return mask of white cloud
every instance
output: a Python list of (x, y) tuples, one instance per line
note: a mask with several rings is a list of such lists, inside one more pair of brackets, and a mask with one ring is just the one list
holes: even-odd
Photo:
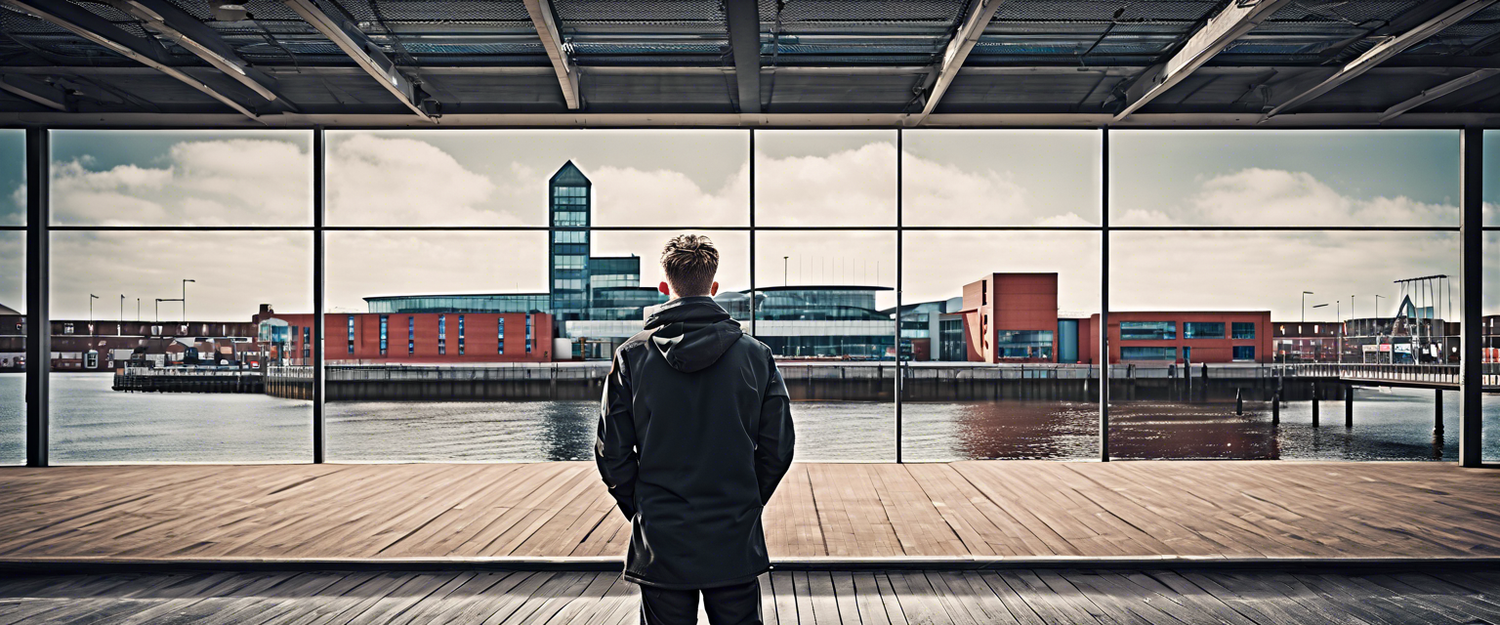
[(594, 222), (598, 225), (748, 225), (748, 168), (742, 168), (719, 189), (704, 189), (682, 172), (661, 169), (647, 170), (606, 166), (587, 172), (594, 184), (595, 205)]
[(128, 164), (97, 171), (89, 168), (93, 159), (85, 158), (53, 164), (52, 196), (54, 220), (64, 224), (95, 225), (268, 225), (308, 224), (311, 220), (311, 173), (308, 153), (292, 141), (256, 139), (177, 142), (169, 149), (164, 167), (153, 167)]
[(891, 225), (895, 224), (896, 162), (895, 146), (887, 142), (872, 142), (855, 149), (837, 151), (825, 156), (799, 156), (774, 159), (758, 153), (756, 163), (758, 224), (773, 225)]
[(1182, 206), (1166, 206), (1142, 209), (1137, 207), (1126, 213), (1124, 223), (1139, 224), (1285, 225), (1428, 225), (1457, 223), (1457, 207), (1419, 202), (1403, 196), (1356, 199), (1343, 194), (1308, 173), (1272, 169), (1248, 168), (1239, 171), (1207, 178)]
[(349, 135), (334, 144), (328, 155), (329, 219), (331, 223), (358, 225), (440, 224), (445, 225), (490, 224), (520, 224), (514, 214), (484, 206), (497, 187), (489, 178), (466, 168), (449, 154), (424, 141), (359, 133)]

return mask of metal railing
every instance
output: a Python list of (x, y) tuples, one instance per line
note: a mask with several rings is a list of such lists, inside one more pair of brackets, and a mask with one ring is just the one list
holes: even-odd
[(233, 376), (258, 377), (262, 375), (260, 371), (249, 369), (202, 367), (186, 367), (182, 368), (166, 367), (124, 367), (120, 375), (146, 377), (209, 377), (220, 378)]
[(1408, 364), (1340, 363), (1301, 363), (1283, 365), (1286, 377), (1335, 377), (1343, 379), (1382, 382), (1447, 385), (1458, 385), (1462, 371), (1458, 364)]

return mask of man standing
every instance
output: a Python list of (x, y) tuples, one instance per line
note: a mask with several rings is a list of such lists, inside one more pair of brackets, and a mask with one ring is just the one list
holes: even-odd
[(596, 449), (596, 464), (620, 510), (632, 521), (632, 532), (624, 578), (642, 586), (642, 625), (695, 623), (699, 593), (704, 597), (704, 610), (713, 625), (761, 624), (758, 576), (770, 569), (761, 522), (762, 510), (792, 462), (794, 438), (787, 391), (768, 347), (746, 334), (714, 300), (719, 253), (706, 236), (681, 235), (667, 242), (660, 261), (667, 279), (658, 288), (671, 299), (648, 319), (645, 329), (618, 347), (604, 388)]

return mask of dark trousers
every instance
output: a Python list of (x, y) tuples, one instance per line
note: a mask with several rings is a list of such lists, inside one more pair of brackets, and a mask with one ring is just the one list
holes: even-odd
[(760, 603), (760, 588), (757, 580), (743, 584), (705, 589), (685, 590), (664, 589), (641, 585), (641, 625), (672, 625), (696, 623), (699, 593), (703, 595), (705, 612), (711, 625), (761, 625)]

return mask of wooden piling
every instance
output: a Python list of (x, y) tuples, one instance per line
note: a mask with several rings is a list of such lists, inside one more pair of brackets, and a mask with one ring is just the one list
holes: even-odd
[(1346, 428), (1352, 428), (1353, 424), (1354, 385), (1345, 385), (1345, 422)]
[(1435, 392), (1435, 410), (1434, 433), (1442, 433), (1444, 429), (1443, 400), (1443, 390), (1438, 388)]
[(1272, 421), (1273, 425), (1279, 425), (1280, 421), (1280, 413), (1281, 397), (1279, 393), (1272, 396)]
[(1243, 389), (1237, 387), (1236, 392), (1236, 416), (1243, 416)]
[(1318, 385), (1314, 382), (1312, 385), (1312, 425), (1317, 428), (1320, 424), (1320, 407), (1318, 393)]

